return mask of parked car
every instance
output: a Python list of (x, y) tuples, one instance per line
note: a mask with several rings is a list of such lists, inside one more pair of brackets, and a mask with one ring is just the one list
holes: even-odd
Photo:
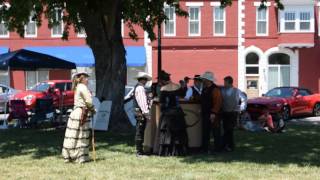
[(34, 87), (29, 90), (16, 93), (11, 99), (12, 100), (24, 100), (26, 105), (26, 108), (27, 112), (34, 112), (36, 104), (37, 99), (43, 99), (52, 98), (53, 100), (53, 107), (56, 109), (60, 109), (65, 110), (69, 109), (73, 107), (74, 99), (74, 93), (72, 90), (72, 81), (68, 80), (50, 80), (48, 81), (42, 82), (38, 84)]
[(12, 88), (2, 84), (0, 84), (0, 112), (3, 113), (4, 113), (4, 112), (9, 110), (8, 107), (8, 103), (10, 98), (15, 95), (18, 91), (18, 90)]
[(278, 88), (274, 88), (269, 91), (262, 97), (251, 99), (248, 101), (248, 105), (247, 109), (250, 114), (261, 113), (262, 108), (266, 106), (271, 113), (282, 113), (283, 119), (287, 120), (295, 116), (305, 115), (309, 115), (320, 116), (320, 94), (314, 94), (309, 90), (304, 88), (292, 87), (280, 87)]

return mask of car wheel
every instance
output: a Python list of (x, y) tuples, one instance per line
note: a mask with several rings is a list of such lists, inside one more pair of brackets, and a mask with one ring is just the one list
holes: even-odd
[(287, 106), (286, 105), (283, 109), (282, 114), (284, 120), (287, 121), (285, 120), (290, 120), (291, 115), (290, 114), (290, 108)]
[(316, 116), (320, 116), (320, 103), (316, 103), (318, 104), (315, 104), (313, 111), (313, 115)]

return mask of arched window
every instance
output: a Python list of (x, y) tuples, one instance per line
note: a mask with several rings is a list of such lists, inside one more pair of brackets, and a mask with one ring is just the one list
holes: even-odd
[(290, 86), (290, 56), (286, 54), (282, 53), (277, 53), (270, 55), (268, 60), (269, 64), (268, 73), (268, 88), (269, 90), (276, 87)]
[(249, 53), (248, 55), (247, 53), (246, 60), (246, 75), (258, 75), (259, 73), (259, 56), (255, 53)]

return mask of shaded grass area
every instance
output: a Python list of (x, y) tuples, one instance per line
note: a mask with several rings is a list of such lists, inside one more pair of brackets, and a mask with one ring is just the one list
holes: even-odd
[(235, 152), (231, 153), (224, 153), (213, 155), (197, 155), (182, 157), (160, 157), (154, 156), (147, 158), (139, 159), (135, 157), (134, 140), (134, 133), (120, 134), (101, 132), (96, 132), (97, 151), (98, 161), (82, 165), (76, 164), (64, 164), (60, 154), (64, 135), (64, 131), (51, 129), (45, 130), (23, 129), (13, 129), (4, 131), (0, 131), (0, 161), (1, 177), (7, 177), (4, 179), (62, 179), (106, 179), (258, 179), (320, 179), (320, 126), (306, 126), (290, 125), (287, 129), (286, 133), (279, 134), (257, 133), (253, 133), (241, 131), (236, 131), (236, 135), (237, 147)]

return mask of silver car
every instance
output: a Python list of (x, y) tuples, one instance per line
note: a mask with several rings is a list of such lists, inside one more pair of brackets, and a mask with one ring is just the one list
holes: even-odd
[(0, 111), (1, 113), (8, 112), (7, 105), (11, 97), (12, 96), (18, 92), (18, 91), (5, 85), (1, 84), (0, 85)]

